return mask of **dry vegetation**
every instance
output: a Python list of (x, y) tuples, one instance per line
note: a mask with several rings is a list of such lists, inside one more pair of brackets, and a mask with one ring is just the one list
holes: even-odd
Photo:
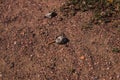
[(64, 16), (73, 16), (79, 11), (84, 11), (82, 12), (90, 10), (94, 12), (94, 18), (93, 16), (91, 23), (92, 21), (97, 24), (102, 23), (107, 23), (117, 19), (119, 19), (120, 11), (120, 1), (118, 0), (68, 0), (68, 2), (61, 7), (61, 11), (64, 12)]

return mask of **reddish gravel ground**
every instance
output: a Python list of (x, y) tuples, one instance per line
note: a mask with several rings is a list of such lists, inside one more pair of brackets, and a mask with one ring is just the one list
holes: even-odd
[[(120, 24), (120, 20), (116, 20), (112, 22), (107, 24), (97, 25), (92, 25), (92, 28), (88, 29), (84, 29), (85, 25), (90, 21), (93, 14), (91, 11), (82, 12), (78, 12), (76, 15), (69, 18), (62, 16), (62, 12), (60, 12), (60, 7), (64, 4), (66, 0), (11, 0), (0, 0), (0, 80), (120, 80), (120, 51), (118, 51), (112, 50), (117, 48), (120, 49), (120, 30), (118, 30), (119, 26), (117, 27), (111, 26), (115, 24)], [(55, 40), (56, 36), (60, 35), (61, 33), (65, 33), (65, 35), (70, 39), (69, 43), (62, 45), (55, 44), (55, 43), (48, 45), (46, 45), (54, 40)], [(52, 9), (55, 9), (58, 15), (55, 17), (51, 19), (44, 18), (44, 15), (50, 11), (54, 10)], [(63, 20), (60, 19), (62, 18)]]

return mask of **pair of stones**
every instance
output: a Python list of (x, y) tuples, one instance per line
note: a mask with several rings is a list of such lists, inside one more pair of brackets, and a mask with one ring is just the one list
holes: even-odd
[[(57, 37), (55, 41), (54, 42), (58, 44), (65, 44), (70, 41), (69, 40), (67, 37), (65, 37), (64, 33), (63, 35)], [(56, 12), (51, 12), (49, 13), (48, 13), (43, 17), (48, 18), (52, 18), (58, 15), (57, 14)]]

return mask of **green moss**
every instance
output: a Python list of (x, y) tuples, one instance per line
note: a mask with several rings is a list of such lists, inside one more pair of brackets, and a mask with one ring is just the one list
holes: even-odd
[[(62, 5), (61, 11), (67, 15), (68, 16), (73, 16), (79, 11), (86, 11), (90, 10), (93, 11), (95, 16), (93, 17), (96, 19), (94, 19), (96, 23), (100, 23), (97, 21), (100, 21), (104, 23), (107, 23), (111, 21), (112, 19), (112, 17), (116, 17), (120, 15), (120, 0), (68, 0), (68, 1), (63, 7)], [(69, 13), (73, 13), (74, 15), (69, 14)]]
[(114, 48), (113, 47), (112, 52), (119, 53), (120, 53), (120, 49), (118, 48)]

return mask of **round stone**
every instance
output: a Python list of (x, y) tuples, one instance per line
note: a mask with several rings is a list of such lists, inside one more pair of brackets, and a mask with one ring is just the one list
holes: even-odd
[(70, 41), (65, 37), (63, 36), (58, 36), (55, 41), (57, 44), (65, 44)]

